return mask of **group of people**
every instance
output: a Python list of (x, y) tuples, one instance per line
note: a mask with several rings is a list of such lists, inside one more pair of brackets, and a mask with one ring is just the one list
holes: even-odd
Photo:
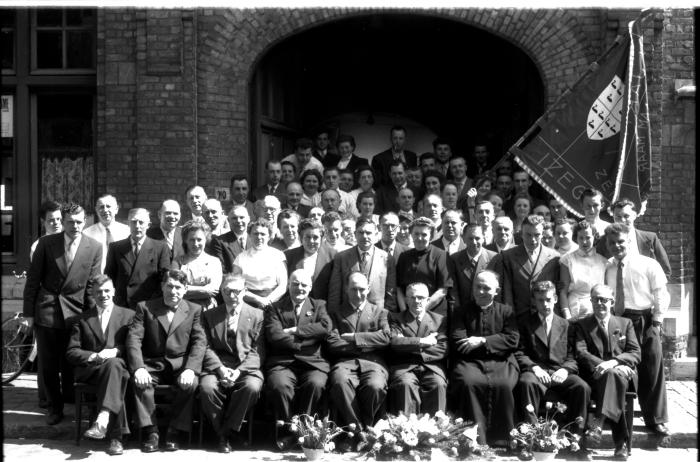
[[(191, 430), (194, 401), (217, 434), (219, 452), (230, 452), (250, 408), (263, 394), (276, 420), (288, 420), (293, 414), (331, 412), (340, 425), (370, 426), (384, 413), (452, 411), (479, 424), (479, 441), (504, 445), (516, 419), (532, 419), (526, 408), (550, 397), (569, 403), (568, 420), (582, 417), (576, 429), (583, 434), (591, 396), (597, 401), (596, 414), (587, 431), (596, 433), (605, 420), (611, 421), (616, 457), (627, 458), (628, 438), (623, 399), (628, 386), (636, 389), (646, 424), (659, 434), (666, 434), (667, 411), (659, 329), (670, 300), (665, 286), (671, 267), (656, 234), (635, 229), (635, 205), (625, 199), (612, 205), (613, 225), (600, 219), (603, 195), (592, 189), (582, 193), (585, 220), (567, 220), (563, 207), (550, 204), (551, 215), (530, 208), (524, 217), (502, 215), (487, 195), (471, 189), (464, 157), (451, 158), (449, 144), (436, 141), (431, 173), (447, 163), (449, 171), (458, 190), (456, 201), (425, 186), (423, 199), (406, 185), (404, 167), (417, 159), (403, 148), (405, 129), (392, 128), (392, 148), (374, 157), (370, 166), (357, 160), (353, 137), (338, 136), (338, 154), (311, 151), (324, 141), (299, 140), (296, 154), (267, 164), (268, 182), (250, 193), (247, 178), (233, 177), (231, 183), (232, 205), (228, 213), (198, 185), (185, 192), (189, 218), (181, 225), (181, 206), (174, 198), (163, 201), (157, 213), (160, 224), (152, 227), (147, 209), (130, 209), (127, 226), (117, 221), (118, 205), (112, 194), (99, 197), (95, 207), (98, 222), (84, 229), (85, 211), (78, 205), (43, 204), (41, 217), (47, 234), (34, 243), (22, 310), (28, 327), (34, 326), (38, 343), (40, 392), (45, 395), (48, 424), (62, 421), (64, 402), (71, 402), (73, 381), (97, 384), (99, 411), (85, 437), (110, 440), (109, 454), (121, 454), (129, 415), (143, 435), (142, 450), (149, 453), (162, 447), (155, 417), (154, 385), (171, 385), (175, 391), (162, 448), (177, 451), (179, 432)], [(346, 192), (339, 185), (350, 164), (359, 187)], [(490, 173), (481, 148), (470, 167), (487, 178)], [(318, 211), (306, 183), (325, 183)], [(550, 247), (545, 233), (553, 216), (554, 249)], [(134, 407), (126, 411), (126, 393), (133, 397)], [(584, 446), (577, 456), (591, 458)]]

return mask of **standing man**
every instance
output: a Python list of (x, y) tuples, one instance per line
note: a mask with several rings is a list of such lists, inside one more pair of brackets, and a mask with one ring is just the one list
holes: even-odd
[(294, 211), (302, 218), (307, 218), (312, 207), (300, 203), (303, 195), (303, 190), (301, 184), (295, 181), (292, 181), (286, 184), (287, 203), (283, 205), (283, 209), (288, 209)]
[(503, 286), (502, 299), (504, 303), (513, 307), (515, 314), (519, 320), (528, 318), (532, 311), (530, 291), (531, 283), (542, 281), (552, 281), (555, 285), (559, 284), (559, 252), (554, 249), (544, 247), (541, 243), (544, 223), (544, 219), (537, 215), (530, 215), (524, 221), (522, 225), (523, 244), (505, 251), (501, 255)]
[(256, 188), (253, 192), (253, 200), (255, 201), (264, 199), (266, 196), (271, 195), (276, 196), (281, 203), (286, 202), (284, 186), (281, 182), (282, 170), (280, 161), (274, 160), (268, 160), (265, 164), (266, 183)]
[(450, 161), (453, 155), (451, 142), (444, 138), (437, 137), (432, 143), (434, 156), (435, 156), (436, 162), (434, 169), (440, 172), (445, 178), (449, 174), (450, 168)]
[(482, 228), (484, 240), (483, 245), (486, 246), (491, 244), (494, 240), (494, 236), (492, 224), (495, 217), (495, 211), (492, 203), (486, 200), (483, 200), (478, 202), (475, 206), (474, 212), (476, 221)]
[(206, 336), (200, 323), (201, 307), (183, 299), (187, 289), (187, 275), (179, 270), (168, 270), (162, 274), (162, 297), (139, 303), (126, 340), (127, 361), (133, 376), (135, 397), (135, 420), (145, 437), (142, 444), (142, 452), (156, 452), (159, 447), (159, 436), (156, 424), (154, 390), (155, 385), (173, 385), (175, 395), (167, 418), (168, 424), (164, 449), (169, 452), (179, 450), (178, 431), (190, 432), (195, 393), (206, 347)]
[(415, 199), (416, 195), (412, 189), (408, 187), (404, 187), (399, 190), (397, 199), (398, 209), (397, 213), (399, 217), (404, 217), (411, 221), (418, 217), (414, 210)]
[(477, 224), (468, 224), (464, 228), (462, 233), (466, 248), (450, 256), (449, 258), (455, 277), (455, 283), (452, 290), (456, 292), (453, 296), (455, 300), (455, 306), (460, 306), (473, 301), (473, 288), (475, 276), (484, 270), (493, 268), (491, 263), (496, 255), (496, 253), (484, 248), (483, 244), (484, 240), (481, 226)]
[[(671, 277), (671, 266), (666, 252), (661, 242), (656, 233), (637, 229), (634, 225), (637, 215), (634, 203), (626, 199), (622, 199), (613, 205), (613, 216), (615, 223), (619, 223), (627, 226), (630, 231), (629, 235), (630, 243), (628, 250), (631, 253), (638, 253), (644, 256), (655, 259), (661, 266), (667, 278)], [(601, 239), (596, 248), (597, 252), (607, 258), (611, 256), (607, 248), (605, 240)]]
[(383, 406), (387, 391), (388, 372), (383, 352), (389, 344), (391, 336), (386, 311), (368, 300), (369, 284), (364, 274), (357, 272), (348, 275), (345, 286), (346, 296), (342, 305), (330, 314), (334, 327), (327, 341), (329, 354), (333, 357), (334, 363), (331, 372), (329, 393), (342, 425), (354, 423), (361, 429), (374, 425), (375, 420)]
[(203, 313), (201, 320), (207, 340), (207, 346), (202, 365), (203, 373), (200, 384), (200, 400), (202, 412), (210, 421), (218, 437), (218, 451), (222, 453), (231, 453), (231, 437), (237, 435), (248, 412), (258, 400), (263, 384), (263, 376), (261, 367), (264, 362), (265, 343), (262, 311), (247, 304), (242, 300), (245, 293), (245, 279), (228, 273), (224, 276), (220, 289), (224, 303)]
[(311, 275), (312, 285), (310, 296), (315, 299), (327, 300), (328, 288), (332, 266), (333, 258), (336, 253), (335, 249), (330, 248), (325, 252), (320, 252), (323, 236), (323, 226), (319, 223), (309, 219), (303, 219), (299, 226), (299, 232), (301, 239), (301, 246), (286, 250), (285, 253), (289, 275), (293, 272), (299, 269), (303, 269), (307, 274)]
[(420, 156), (420, 167), (424, 175), (431, 171), (439, 171), (445, 177), (449, 166), (445, 166), (444, 173), (443, 173), (442, 169), (437, 169), (436, 164), (437, 160), (435, 154), (430, 152), (426, 152)]
[(246, 176), (233, 176), (231, 179), (230, 191), (232, 203), (232, 208), (236, 206), (242, 206), (246, 208), (249, 216), (254, 216), (254, 204), (249, 199), (250, 186)]
[(396, 267), (392, 258), (388, 256), (386, 252), (374, 246), (375, 238), (377, 231), (376, 224), (368, 219), (362, 218), (357, 221), (356, 234), (357, 245), (337, 254), (334, 260), (329, 289), (328, 303), (330, 312), (337, 310), (347, 299), (347, 283), (350, 273), (361, 272), (369, 283), (367, 297), (370, 303), (392, 311), (396, 310), (395, 290), (396, 284)]
[(607, 227), (605, 231), (605, 238), (611, 257), (608, 261), (605, 276), (606, 284), (611, 287), (615, 287), (615, 296), (614, 315), (630, 319), (638, 342), (641, 348), (641, 362), (639, 366), (639, 402), (646, 426), (659, 435), (668, 436), (668, 430), (665, 424), (668, 420), (666, 391), (661, 340), (661, 328), (664, 316), (670, 304), (670, 296), (666, 288), (667, 280), (660, 263), (651, 258), (630, 252), (630, 229), (622, 224), (616, 223)]
[(340, 189), (339, 184), (339, 169), (334, 166), (325, 168), (323, 175), (324, 184), (326, 188), (325, 191), (333, 190), (337, 192), (340, 197), (340, 204), (337, 210), (347, 218), (351, 218), (358, 215), (354, 197), (350, 194)]
[(393, 260), (396, 265), (397, 262), (400, 255), (410, 248), (396, 241), (400, 227), (399, 218), (394, 212), (387, 212), (381, 216), (380, 221), (381, 239), (375, 246), (385, 251)]
[(338, 191), (334, 189), (326, 189), (321, 194), (321, 205), (324, 211), (324, 214), (334, 212), (340, 214), (340, 216), (345, 217), (345, 211), (340, 210), (341, 203), (341, 199), (340, 195)]
[(323, 127), (314, 133), (314, 144), (313, 155), (317, 160), (321, 162), (324, 168), (335, 167), (340, 160), (340, 157), (330, 143), (330, 129)]
[(452, 178), (452, 182), (457, 186), (457, 203), (466, 203), (468, 191), (472, 188), (472, 180), (467, 175), (467, 167), (466, 160), (462, 157), (452, 157), (449, 162), (449, 170)]
[(203, 215), (205, 221), (211, 229), (212, 236), (219, 236), (231, 230), (228, 221), (225, 216), (220, 202), (216, 199), (210, 198), (205, 201), (202, 207)]
[(170, 252), (170, 262), (177, 260), (184, 252), (182, 244), (181, 228), (178, 224), (181, 217), (181, 210), (178, 202), (171, 199), (163, 201), (158, 212), (159, 222), (159, 227), (152, 227), (147, 230), (146, 235), (153, 240), (165, 242)]
[(492, 222), (493, 234), (493, 241), (485, 246), (486, 249), (500, 254), (504, 251), (515, 247), (513, 236), (513, 222), (509, 217), (504, 216), (494, 218)]
[(633, 325), (630, 320), (612, 314), (615, 298), (611, 288), (602, 284), (596, 284), (591, 291), (591, 298), (594, 314), (580, 319), (575, 325), (575, 348), (581, 376), (589, 383), (597, 403), (596, 410), (597, 425), (588, 430), (595, 434), (601, 435), (604, 418), (611, 422), (612, 437), (615, 446), (614, 459), (627, 460), (629, 437), (625, 413), (625, 395), (630, 385), (641, 392), (637, 382), (635, 367), (639, 364), (642, 356)]
[(405, 167), (413, 167), (417, 166), (417, 157), (415, 153), (404, 149), (407, 133), (405, 128), (401, 126), (393, 126), (390, 131), (391, 148), (390, 148), (372, 157), (371, 166), (374, 170), (377, 185), (391, 184), (390, 171), (391, 164), (396, 161), (402, 161)]
[(401, 161), (392, 161), (389, 167), (389, 182), (385, 182), (377, 189), (377, 197), (376, 212), (380, 214), (391, 211), (397, 213), (399, 209), (398, 200), (399, 191), (407, 187), (405, 172), (405, 164)]
[(83, 435), (89, 439), (103, 440), (109, 433), (110, 443), (106, 453), (119, 456), (123, 453), (122, 436), (124, 431), (128, 433), (128, 424), (124, 402), (124, 397), (130, 377), (125, 360), (125, 344), (129, 326), (134, 316), (134, 311), (113, 304), (115, 290), (111, 279), (105, 275), (99, 275), (92, 279), (92, 294), (97, 306), (84, 312), (74, 325), (65, 358), (75, 367), (75, 380), (97, 386), (97, 407), (99, 411), (95, 421)]
[(211, 254), (220, 259), (222, 266), (223, 274), (233, 272), (233, 263), (238, 255), (250, 246), (247, 234), (247, 227), (250, 221), (250, 217), (246, 207), (239, 205), (234, 205), (229, 212), (228, 219), (231, 229), (232, 230), (211, 241)]
[(190, 214), (190, 220), (204, 222), (202, 206), (207, 199), (207, 194), (201, 186), (195, 185), (187, 189), (186, 194), (186, 201)]
[(130, 230), (130, 237), (110, 244), (108, 254), (105, 272), (114, 282), (115, 289), (114, 300), (116, 304), (134, 309), (139, 302), (160, 296), (160, 276), (162, 271), (170, 267), (170, 253), (165, 242), (152, 239), (145, 235), (150, 223), (148, 210), (141, 208), (130, 209), (128, 217)]
[(442, 220), (442, 236), (440, 239), (434, 240), (431, 244), (440, 249), (445, 251), (448, 255), (452, 255), (467, 248), (461, 238), (464, 222), (462, 212), (458, 210), (447, 210), (443, 213)]
[[(265, 313), (265, 336), (267, 340), (266, 382), (266, 392), (276, 420), (288, 421), (293, 414), (322, 414), (322, 400), (330, 368), (328, 363), (322, 354), (322, 345), (331, 330), (331, 320), (327, 315), (325, 301), (309, 298), (312, 287), (311, 277), (304, 269), (293, 271), (289, 278), (287, 295), (273, 304)], [(277, 442), (279, 446), (286, 446), (287, 437)]]
[(426, 312), (429, 296), (428, 288), (425, 284), (418, 282), (409, 285), (406, 290), (406, 302), (408, 309), (391, 317), (390, 321), (391, 337), (390, 383), (389, 387), (390, 411), (397, 414), (402, 411), (405, 415), (424, 413), (434, 414), (438, 411), (445, 411), (447, 383), (445, 369), (448, 345), (447, 328), (447, 317), (431, 311)]
[(72, 326), (83, 311), (93, 307), (95, 303), (91, 295), (92, 279), (101, 273), (102, 257), (102, 244), (82, 234), (85, 221), (85, 211), (80, 205), (70, 203), (62, 209), (63, 232), (46, 236), (39, 241), (31, 262), (24, 291), (23, 315), (26, 328), (30, 329), (34, 324), (38, 352), (39, 366), (42, 370), (47, 400), (47, 423), (54, 426), (63, 419), (63, 406), (65, 401), (73, 401), (73, 369), (66, 361), (65, 354), (71, 334)]
[(295, 152), (283, 158), (282, 162), (287, 161), (293, 164), (299, 176), (306, 170), (311, 169), (316, 169), (322, 176), (324, 169), (323, 164), (318, 159), (314, 158), (312, 154), (313, 142), (307, 138), (298, 138), (295, 143)]
[(481, 175), (488, 171), (493, 166), (490, 158), (490, 154), (488, 148), (485, 143), (477, 143), (474, 147), (473, 152), (472, 161), (469, 166), (469, 171), (471, 171), (473, 176)]
[(103, 258), (101, 270), (104, 271), (107, 255), (108, 245), (113, 242), (127, 238), (130, 232), (128, 226), (118, 222), (116, 218), (119, 208), (116, 198), (109, 193), (98, 198), (95, 208), (98, 222), (86, 228), (82, 233), (102, 244), (102, 256)]

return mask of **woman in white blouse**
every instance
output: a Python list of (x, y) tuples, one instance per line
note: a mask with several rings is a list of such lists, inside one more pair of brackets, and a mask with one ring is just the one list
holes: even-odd
[(222, 279), (222, 267), (219, 259), (205, 252), (205, 250), (211, 239), (211, 228), (204, 222), (190, 221), (184, 224), (181, 232), (184, 254), (179, 256), (173, 263), (173, 267), (186, 273), (188, 278), (188, 288), (184, 298), (189, 301), (201, 305), (205, 310), (216, 306), (216, 299)]
[(233, 264), (233, 273), (244, 277), (246, 290), (244, 301), (258, 308), (265, 309), (284, 295), (287, 289), (287, 276), (286, 259), (283, 252), (268, 246), (269, 241), (272, 230), (272, 224), (267, 220), (260, 218), (248, 224), (248, 239), (251, 244), (249, 248), (238, 255)]
[(588, 222), (584, 220), (579, 222), (574, 227), (573, 232), (579, 248), (560, 257), (560, 278), (562, 288), (560, 292), (560, 306), (565, 318), (576, 320), (593, 312), (590, 297), (591, 288), (595, 285), (605, 283), (605, 275), (606, 259), (596, 252), (594, 243), (597, 238), (597, 233), (594, 227)]
[(300, 182), (302, 185), (303, 193), (301, 201), (300, 199), (300, 204), (314, 207), (321, 205), (321, 193), (319, 192), (322, 182), (321, 174), (316, 169), (308, 169), (303, 172), (300, 177)]

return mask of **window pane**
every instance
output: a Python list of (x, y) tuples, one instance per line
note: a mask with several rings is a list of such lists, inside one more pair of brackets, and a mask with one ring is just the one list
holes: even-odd
[(59, 156), (64, 155), (74, 156), (92, 152), (92, 129), (93, 95), (68, 94), (66, 95), (40, 95), (37, 100), (38, 132), (38, 147), (41, 155)]
[(37, 31), (37, 68), (43, 69), (52, 68), (62, 68), (62, 31)]
[(51, 27), (62, 26), (62, 9), (43, 9), (37, 11), (37, 26), (42, 27)]
[(66, 9), (66, 26), (95, 26), (95, 10), (91, 9)]
[(14, 39), (14, 30), (3, 30), (0, 34), (0, 43), (1, 69), (14, 69), (14, 48), (15, 44)]
[(67, 68), (94, 68), (94, 58), (93, 35), (92, 31), (67, 31)]
[(15, 28), (15, 11), (10, 9), (0, 9), (0, 26), (5, 27), (11, 28)]
[(14, 183), (14, 112), (13, 105), (14, 95), (2, 94), (2, 130), (0, 162), (2, 169), (2, 177), (0, 183), (0, 251), (3, 253), (13, 253), (15, 250), (15, 221), (14, 217), (16, 210), (15, 204)]

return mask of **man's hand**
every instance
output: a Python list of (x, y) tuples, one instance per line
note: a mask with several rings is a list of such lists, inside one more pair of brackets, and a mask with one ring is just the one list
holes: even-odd
[(400, 332), (395, 333), (397, 334), (392, 334), (392, 337), (399, 338), (404, 338), (404, 335)]
[(615, 366), (615, 369), (623, 373), (623, 374), (628, 380), (632, 378), (636, 374), (635, 370), (626, 365), (620, 364), (619, 364)]
[(19, 326), (20, 326), (20, 330), (24, 333), (28, 333), (32, 330), (34, 323), (34, 318), (32, 317), (22, 317)]
[(595, 367), (593, 377), (596, 379), (600, 378), (602, 375), (610, 369), (618, 365), (617, 359), (613, 359), (602, 362)]
[(295, 326), (293, 327), (291, 327), (283, 329), (283, 332), (293, 335), (296, 334), (297, 330), (297, 327)]
[(550, 384), (552, 380), (549, 374), (543, 369), (539, 366), (535, 365), (532, 370), (532, 371), (540, 382), (545, 385), (550, 385)]
[(195, 374), (193, 370), (189, 369), (185, 369), (180, 375), (177, 382), (180, 387), (185, 391), (189, 390), (193, 390), (195, 386)]
[(354, 343), (355, 339), (355, 334), (353, 333), (344, 333), (340, 335), (341, 339), (342, 339), (350, 343)]
[(236, 380), (240, 375), (240, 371), (236, 369), (232, 369), (222, 365), (219, 369), (219, 376), (221, 385), (225, 388), (228, 388), (234, 385)]
[(437, 332), (434, 332), (422, 338), (420, 338), (419, 343), (422, 346), (432, 346), (437, 344)]
[(568, 372), (565, 368), (560, 368), (552, 374), (551, 378), (553, 383), (556, 384), (560, 384), (564, 382), (568, 377)]
[(97, 354), (99, 358), (103, 361), (107, 360), (108, 359), (116, 357), (118, 353), (118, 349), (117, 348), (114, 348), (110, 349), (104, 349), (98, 353)]
[(471, 337), (467, 337), (463, 339), (457, 341), (457, 348), (460, 353), (466, 354), (478, 347), (486, 343), (486, 339), (482, 337), (477, 337), (473, 336)]
[(136, 385), (140, 389), (144, 389), (152, 385), (152, 377), (145, 368), (138, 368), (134, 373), (134, 381)]

